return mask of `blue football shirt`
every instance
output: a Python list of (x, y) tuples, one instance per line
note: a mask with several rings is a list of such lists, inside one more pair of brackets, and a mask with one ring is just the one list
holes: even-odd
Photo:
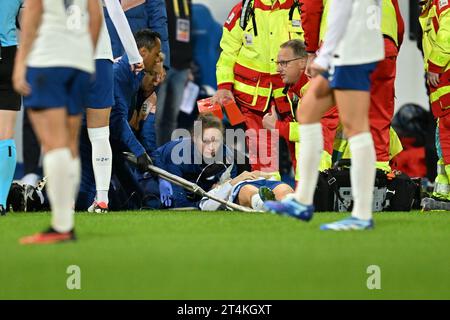
[(24, 0), (2, 0), (0, 14), (0, 45), (4, 47), (17, 45), (17, 37), (16, 18), (18, 14), (20, 8)]

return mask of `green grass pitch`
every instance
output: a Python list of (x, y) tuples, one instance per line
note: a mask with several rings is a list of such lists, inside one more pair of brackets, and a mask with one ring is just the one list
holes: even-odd
[[(18, 244), (19, 237), (45, 229), (51, 216), (47, 213), (32, 214), (16, 213), (0, 218), (0, 299), (450, 299), (450, 212), (421, 213), (381, 213), (375, 215), (376, 228), (372, 231), (336, 233), (319, 231), (320, 224), (342, 218), (342, 213), (318, 213), (309, 224), (290, 218), (266, 214), (252, 214), (221, 212), (194, 212), (148, 211), (101, 214), (76, 214), (78, 242), (74, 243), (40, 246), (22, 246)], [(70, 265), (78, 265), (81, 271), (81, 290), (68, 290), (65, 283), (70, 275), (65, 272)], [(380, 267), (381, 290), (368, 290), (367, 285), (367, 268), (372, 264)]]

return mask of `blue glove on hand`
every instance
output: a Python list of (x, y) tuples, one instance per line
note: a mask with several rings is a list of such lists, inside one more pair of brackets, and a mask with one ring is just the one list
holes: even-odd
[(171, 183), (163, 179), (159, 179), (159, 183), (160, 199), (161, 203), (166, 207), (171, 207), (172, 205), (172, 201), (173, 191)]

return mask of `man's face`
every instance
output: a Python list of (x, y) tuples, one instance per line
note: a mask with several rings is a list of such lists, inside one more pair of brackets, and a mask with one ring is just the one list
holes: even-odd
[(293, 50), (290, 48), (282, 48), (279, 52), (277, 60), (277, 71), (280, 75), (284, 83), (291, 85), (296, 83), (300, 78), (306, 67), (307, 58), (300, 58), (295, 56)]
[(146, 72), (152, 72), (154, 69), (155, 65), (159, 60), (161, 49), (161, 43), (159, 39), (157, 39), (155, 46), (150, 50), (144, 47), (139, 49), (139, 51), (143, 59), (144, 67)]
[(209, 159), (214, 158), (217, 153), (223, 142), (223, 138), (222, 133), (219, 129), (213, 128), (208, 128), (203, 131), (203, 136), (197, 138), (196, 143), (197, 150), (202, 153), (203, 157)]

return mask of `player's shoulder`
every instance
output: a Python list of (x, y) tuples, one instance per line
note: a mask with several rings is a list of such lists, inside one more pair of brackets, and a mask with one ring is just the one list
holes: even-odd
[(242, 1), (239, 1), (232, 9), (229, 14), (226, 21), (225, 22), (224, 27), (228, 29), (230, 31), (235, 27), (237, 22), (241, 15), (242, 11), (243, 4)]

